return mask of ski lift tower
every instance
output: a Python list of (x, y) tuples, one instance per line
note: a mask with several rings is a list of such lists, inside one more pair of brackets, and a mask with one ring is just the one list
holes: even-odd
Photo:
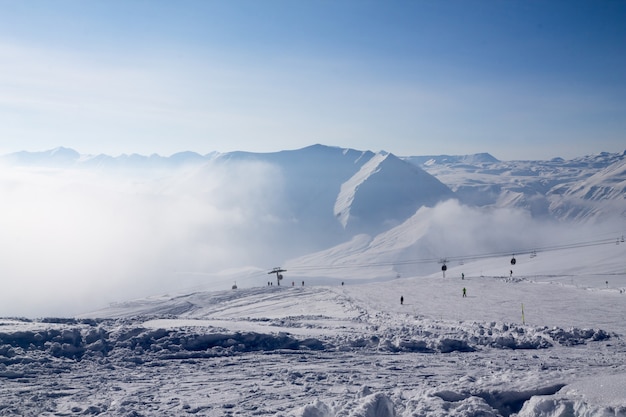
[(282, 272), (286, 272), (286, 270), (279, 267), (276, 267), (267, 273), (270, 274), (276, 274), (277, 281), (277, 285), (280, 286), (280, 282), (283, 278)]
[(443, 278), (445, 278), (445, 273), (447, 269), (447, 265), (445, 264), (449, 261), (445, 258), (441, 258), (439, 261), (440, 265), (441, 263), (442, 265), (441, 269), (443, 274)]

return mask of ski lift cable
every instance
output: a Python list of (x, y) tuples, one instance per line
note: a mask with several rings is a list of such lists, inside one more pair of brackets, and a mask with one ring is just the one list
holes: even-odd
[[(452, 262), (467, 261), (504, 256), (534, 254), (541, 252), (547, 252), (604, 245), (611, 244), (615, 244), (615, 238), (572, 243), (560, 245), (556, 245), (511, 251), (505, 251), (484, 253), (471, 255), (453, 256), (448, 256), (445, 258), (447, 262)], [(292, 271), (309, 270), (326, 270), (345, 269), (359, 267), (400, 266), (398, 265), (413, 265), (431, 263), (441, 263), (441, 257), (436, 258), (431, 258), (411, 259), (395, 261), (355, 263), (336, 265), (318, 265), (296, 266), (289, 267)]]

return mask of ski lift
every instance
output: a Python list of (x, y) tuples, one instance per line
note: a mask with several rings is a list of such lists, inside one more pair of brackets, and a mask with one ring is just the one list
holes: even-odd
[(537, 255), (535, 250), (532, 250), (534, 251), (530, 254), (530, 258), (535, 258)]
[(277, 280), (277, 285), (280, 286), (280, 282), (283, 278), (282, 272), (286, 272), (286, 270), (279, 267), (275, 267), (274, 269), (268, 272), (268, 274), (276, 274)]
[(512, 256), (510, 263), (512, 264), (510, 265), (514, 265), (516, 264), (516, 260), (513, 254), (513, 258)]
[(447, 265), (445, 264), (449, 261), (445, 258), (441, 258), (439, 261), (442, 265), (441, 269), (443, 274), (443, 278), (445, 278), (445, 274), (447, 269)]
[(232, 289), (234, 290), (238, 288), (236, 282), (232, 285)]

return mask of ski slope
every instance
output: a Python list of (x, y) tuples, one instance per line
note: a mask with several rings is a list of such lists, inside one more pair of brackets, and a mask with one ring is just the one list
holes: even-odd
[[(440, 273), (361, 283), (347, 280), (321, 285), (310, 275), (303, 280), (286, 274), (283, 286), (267, 285), (267, 276), (259, 276), (262, 282), (232, 290), (183, 292), (124, 302), (72, 319), (0, 319), (0, 415), (202, 416), (257, 415), (320, 417), (353, 416), (365, 417), (418, 416), (626, 416), (626, 285), (625, 244), (612, 244), (516, 256), (515, 267), (507, 256), (450, 264), (445, 277)], [(359, 277), (359, 267), (354, 267), (352, 276)]]

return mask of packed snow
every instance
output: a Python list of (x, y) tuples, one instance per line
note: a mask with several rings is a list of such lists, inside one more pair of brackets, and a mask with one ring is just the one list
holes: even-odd
[(626, 286), (625, 242), (518, 255), (514, 266), (508, 257), (498, 256), (449, 265), (444, 278), (442, 270), (426, 276), (411, 275), (358, 284), (361, 267), (326, 272), (326, 278), (287, 272), (280, 286), (259, 273), (257, 285), (241, 285), (232, 290), (183, 292), (123, 302), (71, 319), (52, 318), (36, 320), (7, 318), (0, 321), (0, 415), (41, 416), (185, 416), (263, 415), (313, 417), (486, 416), (626, 416)]

